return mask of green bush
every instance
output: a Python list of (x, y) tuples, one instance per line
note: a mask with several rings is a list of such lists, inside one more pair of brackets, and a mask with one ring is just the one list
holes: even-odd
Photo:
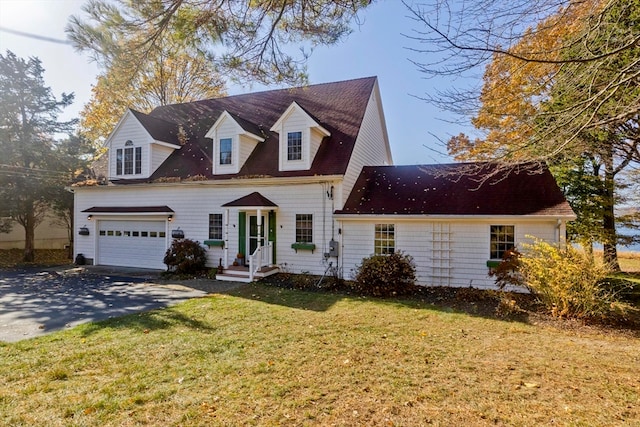
[(610, 272), (606, 265), (599, 263), (592, 257), (570, 246), (564, 249), (537, 240), (534, 244), (524, 245), (525, 252), (523, 256), (519, 257), (519, 270), (525, 285), (550, 311), (554, 316), (561, 317), (592, 318), (611, 318), (624, 313), (628, 307), (620, 301), (620, 288), (615, 286), (608, 278)]
[(169, 271), (181, 274), (189, 274), (198, 272), (204, 269), (207, 260), (205, 249), (196, 241), (188, 239), (175, 239), (172, 243), (169, 249), (166, 251), (163, 262), (167, 265)]
[(351, 285), (354, 291), (361, 294), (385, 297), (405, 294), (410, 292), (414, 288), (416, 279), (416, 270), (412, 257), (401, 252), (396, 252), (389, 255), (373, 255), (363, 259), (362, 263), (357, 267), (355, 280)]

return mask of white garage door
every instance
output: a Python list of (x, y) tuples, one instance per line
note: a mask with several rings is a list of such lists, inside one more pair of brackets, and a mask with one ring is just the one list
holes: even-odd
[(164, 255), (167, 247), (165, 221), (150, 221), (120, 220), (116, 221), (104, 220), (98, 222), (98, 259), (97, 264), (104, 265), (122, 266), (159, 269), (163, 269), (167, 266), (163, 262)]

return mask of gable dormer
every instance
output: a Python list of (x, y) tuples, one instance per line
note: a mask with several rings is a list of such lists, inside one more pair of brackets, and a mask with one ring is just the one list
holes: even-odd
[(300, 170), (306, 170), (310, 169), (321, 142), (323, 138), (331, 135), (330, 132), (323, 127), (308, 113), (299, 105), (294, 101), (281, 116), (270, 130), (279, 134), (279, 171)]
[(121, 119), (105, 142), (105, 146), (108, 150), (108, 175), (110, 180), (129, 179), (141, 179), (150, 177), (153, 173), (167, 158), (175, 150), (181, 147), (178, 140), (179, 126), (133, 110), (129, 109)]
[(205, 137), (213, 139), (213, 159), (212, 172), (214, 175), (231, 174), (237, 174), (253, 150), (259, 142), (264, 142), (264, 138), (256, 134), (257, 132), (249, 128), (257, 127), (239, 118), (234, 118), (229, 112), (225, 110), (216, 121), (206, 134)]

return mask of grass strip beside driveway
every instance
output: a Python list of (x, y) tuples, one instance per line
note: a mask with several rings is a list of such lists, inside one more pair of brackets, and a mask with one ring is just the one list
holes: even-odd
[(190, 301), (165, 309), (88, 324), (33, 340), (0, 345), (0, 412), (2, 425), (105, 425), (116, 426), (151, 425), (352, 425), (638, 425), (640, 421), (640, 339), (629, 335), (569, 330), (498, 320), (440, 309), (415, 301), (379, 300), (248, 285), (232, 291)]

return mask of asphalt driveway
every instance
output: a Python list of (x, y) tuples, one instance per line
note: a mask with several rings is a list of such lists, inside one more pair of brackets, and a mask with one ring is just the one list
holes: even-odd
[(28, 268), (29, 269), (0, 270), (0, 341), (13, 342), (46, 334), (57, 330), (73, 327), (82, 323), (110, 318), (172, 305), (190, 298), (206, 295), (206, 291), (193, 289), (179, 285), (154, 283), (153, 276), (129, 274), (121, 275), (97, 271), (89, 272), (84, 269), (62, 269)]

